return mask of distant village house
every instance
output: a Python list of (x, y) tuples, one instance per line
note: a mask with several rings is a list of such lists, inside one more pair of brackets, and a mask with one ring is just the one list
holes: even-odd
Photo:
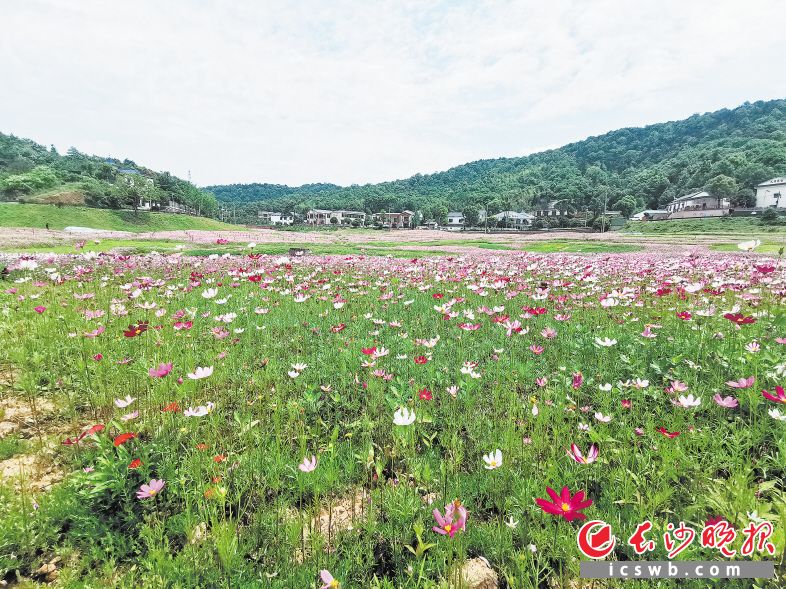
[[(360, 211), (340, 210), (327, 210), (313, 209), (308, 211), (306, 218), (306, 223), (313, 225), (361, 225), (365, 224), (366, 213)], [(330, 219), (336, 219), (335, 223)]]
[(281, 213), (266, 211), (258, 211), (258, 219), (260, 224), (273, 226), (278, 225), (292, 225), (294, 221), (294, 213)]
[(756, 186), (756, 208), (768, 208), (772, 207), (779, 208), (786, 208), (786, 177), (777, 177)]

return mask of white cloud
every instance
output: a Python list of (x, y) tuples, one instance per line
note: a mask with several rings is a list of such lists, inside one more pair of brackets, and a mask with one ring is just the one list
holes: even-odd
[(28, 0), (3, 7), (4, 33), (0, 37), (2, 130), (66, 148), (71, 145), (92, 153), (130, 158), (149, 166), (185, 176), (189, 168), (199, 184), (262, 181), (296, 184), (323, 180), (341, 183), (376, 181), (436, 171), (479, 158), (521, 155), (620, 127), (674, 119), (751, 100), (786, 97), (786, 78), (780, 75), (781, 37), (768, 26), (786, 17), (786, 5), (776, 1), (728, 2), (657, 0), (630, 2), (622, 0), (555, 2), (387, 2), (337, 1), (287, 2), (139, 1), (132, 3)]

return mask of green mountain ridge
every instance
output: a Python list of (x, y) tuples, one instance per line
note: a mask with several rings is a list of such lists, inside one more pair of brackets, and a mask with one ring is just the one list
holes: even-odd
[(31, 140), (0, 133), (0, 200), (20, 202), (36, 202), (56, 204), (86, 204), (92, 207), (114, 209), (137, 208), (143, 203), (151, 203), (154, 209), (166, 207), (173, 203), (177, 212), (189, 212), (208, 217), (218, 213), (218, 205), (213, 195), (167, 172), (157, 172), (127, 159), (123, 160), (84, 154), (72, 147), (65, 155), (59, 154), (54, 147), (47, 148)]
[(222, 202), (234, 204), (250, 218), (257, 209), (303, 212), (310, 208), (346, 209), (363, 210), (370, 213), (388, 210), (423, 210), (426, 216), (439, 217), (446, 210), (486, 205), (491, 211), (543, 206), (549, 201), (564, 199), (576, 210), (620, 209), (626, 213), (645, 208), (657, 208), (683, 194), (709, 188), (714, 193), (730, 197), (737, 207), (752, 204), (754, 185), (773, 177), (786, 175), (786, 98), (744, 104), (736, 108), (695, 115), (682, 120), (621, 129), (568, 144), (562, 147), (521, 157), (478, 160), (429, 175), (417, 174), (407, 179), (344, 187), (331, 184), (312, 184), (296, 187), (272, 184), (231, 184), (205, 187)]

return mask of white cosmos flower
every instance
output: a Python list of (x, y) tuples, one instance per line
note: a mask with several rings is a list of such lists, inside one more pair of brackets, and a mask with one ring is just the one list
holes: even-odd
[(782, 414), (778, 409), (769, 409), (768, 414), (773, 418), (780, 421), (786, 421), (786, 414)]
[(686, 396), (682, 395), (678, 397), (678, 400), (674, 403), (685, 408), (689, 408), (698, 407), (701, 403), (701, 398), (696, 398), (691, 394)]
[(617, 342), (617, 340), (606, 337), (602, 338), (596, 336), (595, 342), (598, 346), (605, 347), (609, 347), (614, 346)]
[(503, 460), (501, 450), (497, 448), (495, 451), (483, 456), (483, 461), (486, 463), (485, 468), (491, 470), (498, 468), (502, 465)]
[(414, 411), (410, 411), (407, 407), (401, 407), (394, 413), (393, 424), (403, 426), (408, 426), (415, 422), (416, 416)]
[(600, 384), (598, 388), (602, 391), (604, 392), (608, 392), (612, 390), (612, 385), (609, 383), (603, 383), (605, 384)]
[(297, 378), (300, 374), (299, 372), (295, 370), (292, 370), (288, 372), (288, 376), (289, 376), (294, 379), (295, 378)]
[(117, 399), (114, 401), (115, 405), (119, 408), (126, 408), (137, 399), (128, 395), (123, 399)]
[(215, 297), (219, 291), (215, 288), (208, 288), (202, 292), (202, 297), (206, 299), (210, 299)]
[(305, 370), (308, 366), (307, 364), (303, 363), (294, 363), (296, 364), (291, 364), (291, 367), (295, 370), (299, 372), (301, 372)]
[(612, 418), (610, 415), (608, 416), (605, 415), (600, 412), (596, 412), (594, 415), (595, 419), (599, 421), (599, 422), (606, 423), (610, 422)]
[(207, 378), (213, 374), (213, 365), (208, 367), (197, 367), (193, 373), (188, 373), (187, 377), (193, 380), (197, 380)]
[(189, 417), (200, 417), (208, 415), (214, 408), (214, 403), (210, 402), (209, 401), (206, 405), (202, 405), (195, 408), (194, 407), (190, 407), (184, 410), (184, 416)]
[(508, 520), (504, 521), (505, 525), (511, 529), (515, 529), (518, 526), (519, 522), (514, 520), (512, 515), (510, 516)]
[(757, 240), (753, 240), (742, 242), (737, 244), (737, 246), (740, 250), (747, 251), (752, 251), (761, 244), (761, 240), (755, 239)]

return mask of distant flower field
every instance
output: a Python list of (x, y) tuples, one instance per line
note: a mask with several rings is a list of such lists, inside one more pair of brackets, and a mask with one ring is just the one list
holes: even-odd
[[(64, 586), (193, 587), (578, 587), (577, 531), (585, 521), (604, 520), (621, 539), (609, 559), (643, 559), (624, 541), (647, 519), (658, 542), (648, 560), (668, 560), (662, 536), (681, 522), (697, 530), (721, 521), (739, 531), (750, 522), (772, 522), (771, 551), (761, 550), (746, 558), (774, 560), (783, 584), (786, 511), (786, 273), (780, 261), (747, 253), (698, 256), (649, 254), (547, 255), (492, 251), (464, 256), (415, 259), (350, 256), (213, 256), (88, 254), (5, 256), (7, 271), (0, 287), (0, 402), (26, 412), (28, 436), (0, 433), (0, 469), (23, 465), (0, 482), (0, 578), (55, 580)], [(675, 558), (687, 560), (729, 559), (696, 541)], [(46, 485), (35, 478), (43, 469), (51, 480)], [(469, 576), (481, 569), (484, 585)], [(740, 550), (740, 535), (726, 547)]]

